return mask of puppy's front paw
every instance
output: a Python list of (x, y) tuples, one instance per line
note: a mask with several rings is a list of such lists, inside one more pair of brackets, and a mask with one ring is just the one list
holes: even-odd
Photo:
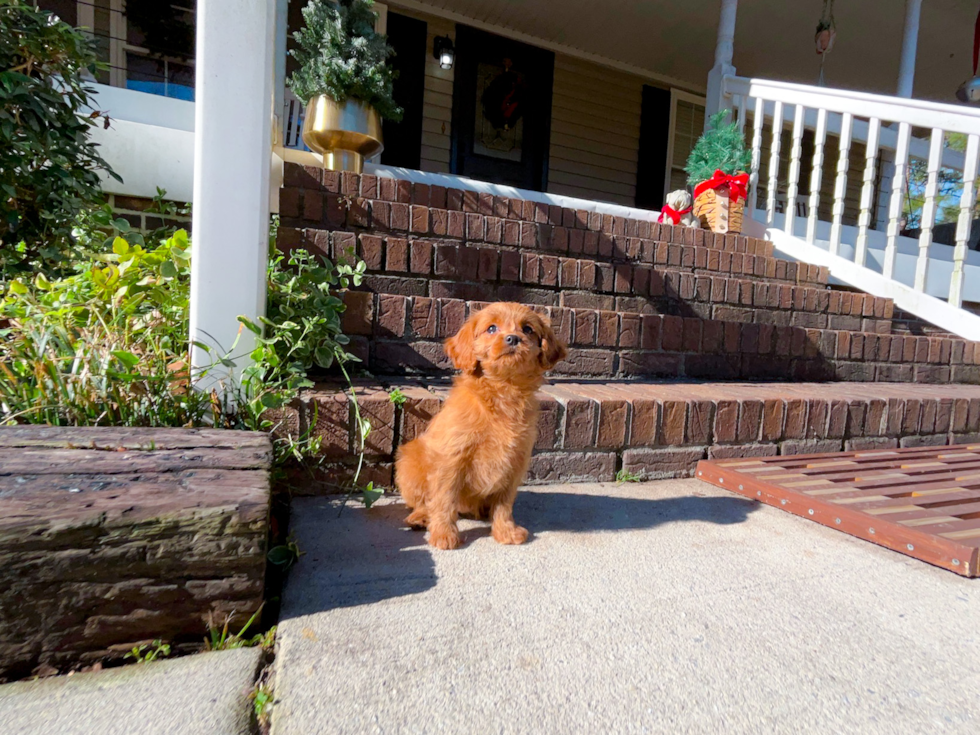
[(523, 544), (527, 539), (529, 534), (526, 528), (521, 527), (514, 524), (502, 525), (492, 527), (492, 535), (495, 540), (501, 544), (516, 545)]
[(416, 509), (406, 517), (405, 522), (408, 526), (414, 530), (424, 530), (428, 524), (428, 516), (426, 512), (420, 509)]
[(431, 528), (428, 541), (431, 546), (444, 550), (449, 550), (458, 548), (461, 544), (459, 534), (457, 528), (450, 528), (442, 527), (440, 528)]

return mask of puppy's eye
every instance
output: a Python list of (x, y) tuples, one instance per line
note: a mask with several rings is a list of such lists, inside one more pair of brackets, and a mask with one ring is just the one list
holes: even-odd
[(525, 325), (524, 324), (523, 329), (524, 334), (530, 335), (534, 334), (534, 332), (533, 328), (529, 325)]
[(497, 331), (497, 326), (495, 325), (490, 325), (487, 330), (487, 333), (492, 334), (496, 333)]

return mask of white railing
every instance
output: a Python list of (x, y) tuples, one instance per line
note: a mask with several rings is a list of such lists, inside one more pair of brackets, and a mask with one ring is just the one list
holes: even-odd
[[(980, 253), (968, 250), (976, 203), (976, 182), (980, 149), (980, 109), (765, 80), (726, 76), (722, 84), (725, 100), (743, 131), (751, 120), (752, 166), (748, 210), (779, 250), (798, 259), (829, 266), (832, 276), (849, 285), (895, 300), (897, 306), (956, 334), (980, 341), (980, 318), (963, 309), (965, 276), (970, 272), (968, 301), (980, 301)], [(932, 243), (941, 179), (948, 185), (952, 179), (958, 215), (954, 247)], [(902, 235), (906, 204), (913, 196), (908, 178), (910, 166), (920, 167), (925, 162), (925, 179), (915, 197), (922, 200), (918, 243)], [(821, 186), (829, 176), (834, 176), (828, 219), (820, 219)], [(855, 141), (864, 145), (863, 170), (850, 172), (851, 150)], [(825, 161), (828, 135), (838, 138), (837, 161)], [(859, 197), (846, 198), (850, 177), (861, 182)], [(787, 167), (781, 138), (788, 123), (791, 133)], [(965, 146), (948, 146), (948, 133), (966, 137)], [(810, 169), (806, 196), (801, 195), (801, 172)], [(803, 158), (804, 136), (812, 142), (812, 156)], [(763, 160), (766, 138), (769, 142), (768, 161)], [(765, 190), (764, 202), (759, 197), (760, 188)], [(937, 281), (948, 272), (947, 283)]]

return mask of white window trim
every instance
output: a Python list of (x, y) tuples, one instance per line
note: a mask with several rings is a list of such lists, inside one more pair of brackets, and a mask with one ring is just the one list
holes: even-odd
[(677, 114), (677, 104), (679, 100), (706, 107), (706, 97), (692, 94), (675, 88), (670, 88), (671, 98), (669, 113), (669, 126), (665, 172), (664, 189), (665, 197), (670, 191), (670, 185), (675, 138)]

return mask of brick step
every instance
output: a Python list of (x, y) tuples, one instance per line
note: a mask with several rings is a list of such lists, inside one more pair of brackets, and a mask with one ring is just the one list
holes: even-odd
[(379, 225), (360, 228), (337, 228), (321, 223), (316, 224), (283, 218), (279, 235), (279, 247), (284, 250), (301, 247), (335, 260), (343, 259), (349, 248), (357, 248), (358, 254), (382, 268), (377, 238), (385, 238), (385, 247), (393, 250), (390, 269), (413, 273), (422, 271), (427, 263), (423, 253), (412, 248), (417, 241), (434, 245), (463, 245), (563, 257), (584, 257), (608, 264), (626, 263), (704, 271), (753, 279), (777, 280), (789, 283), (822, 287), (827, 286), (828, 276), (825, 268), (778, 259), (770, 255), (741, 252), (661, 239), (625, 238), (596, 236), (595, 242), (577, 243), (574, 238), (568, 243), (555, 239), (551, 230), (561, 230), (538, 224), (530, 228), (517, 222), (501, 221), (505, 226), (481, 234), (480, 228), (470, 228), (467, 235), (453, 229), (445, 231), (438, 227), (427, 233), (406, 231)]
[(588, 308), (654, 314), (671, 314), (812, 328), (889, 333), (894, 305), (890, 299), (814, 286), (712, 274), (695, 266), (693, 270), (628, 263), (611, 264), (592, 259), (552, 256), (492, 246), (474, 246), (416, 240), (407, 249), (405, 239), (360, 234), (358, 253), (369, 267), (364, 288), (379, 293), (486, 301), (508, 300), (537, 305)]
[[(299, 246), (322, 251), (327, 247), (323, 233), (333, 231), (462, 241), (467, 243), (517, 247), (554, 254), (590, 255), (614, 262), (643, 262), (692, 267), (696, 258), (722, 259), (715, 269), (767, 278), (785, 277), (793, 282), (827, 284), (828, 269), (773, 258), (773, 243), (740, 235), (720, 235), (703, 230), (670, 226), (530, 202), (367, 175), (338, 174), (286, 164), (284, 188), (280, 191), (280, 211), (284, 247)], [(785, 276), (775, 274), (778, 262), (788, 272)]]
[[(556, 379), (540, 391), (541, 410), (538, 437), (528, 479), (528, 483), (611, 481), (620, 469), (649, 479), (690, 475), (699, 459), (782, 455), (846, 450), (980, 442), (980, 386), (920, 385), (912, 398), (906, 384), (878, 383), (872, 388), (852, 384), (784, 383), (575, 381)], [(360, 411), (373, 425), (366, 445), (367, 471), (360, 477), (392, 488), (392, 463), (396, 446), (419, 435), (438, 411), (449, 389), (449, 380), (408, 381), (395, 377), (357, 386)], [(294, 405), (292, 423), (322, 438), (322, 451), (329, 467), (318, 479), (325, 485), (302, 483), (301, 492), (329, 490), (326, 484), (346, 482), (350, 478), (355, 447), (349, 396), (338, 386), (321, 383)], [(396, 407), (387, 394), (396, 387), (406, 396), (403, 404)]]
[[(555, 368), (555, 374), (595, 378), (649, 377), (719, 379), (834, 380), (869, 382), (980, 383), (980, 351), (969, 341), (945, 337), (895, 337), (890, 335), (678, 316), (559, 307), (537, 306), (538, 311), (549, 316), (557, 333), (569, 346), (569, 357)], [(372, 373), (438, 375), (452, 370), (440, 342), (456, 333), (470, 313), (483, 307), (484, 302), (351, 291), (344, 294), (343, 332), (351, 337), (351, 349)], [(762, 319), (772, 312), (760, 311), (755, 315)]]

